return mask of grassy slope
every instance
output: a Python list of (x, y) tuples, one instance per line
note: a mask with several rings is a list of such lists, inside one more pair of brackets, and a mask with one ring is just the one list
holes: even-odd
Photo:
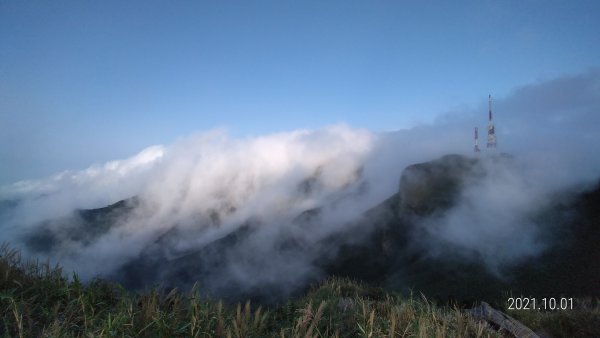
[[(304, 296), (277, 307), (266, 309), (248, 304), (230, 305), (201, 297), (201, 291), (196, 288), (189, 294), (183, 295), (175, 291), (168, 293), (155, 290), (142, 294), (134, 294), (126, 291), (118, 285), (97, 279), (84, 285), (75, 278), (70, 282), (59, 268), (33, 262), (23, 262), (17, 251), (4, 246), (0, 250), (0, 335), (8, 337), (87, 337), (91, 336), (148, 337), (387, 337), (501, 337), (484, 323), (477, 323), (458, 308), (434, 305), (423, 297), (403, 297), (345, 279), (331, 278), (309, 290)], [(535, 330), (542, 330), (554, 337), (593, 337), (600, 326), (600, 308), (596, 306), (578, 310), (548, 313), (520, 312), (510, 313)]]

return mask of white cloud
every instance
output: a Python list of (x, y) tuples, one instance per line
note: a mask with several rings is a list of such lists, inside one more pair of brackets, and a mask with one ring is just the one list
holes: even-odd
[[(171, 145), (150, 147), (131, 158), (94, 166), (79, 172), (65, 172), (45, 180), (18, 182), (0, 189), (1, 199), (17, 199), (21, 204), (5, 220), (1, 239), (17, 243), (24, 232), (35, 231), (43, 220), (65, 217), (77, 208), (101, 207), (132, 196), (141, 197), (142, 205), (118, 226), (85, 245), (65, 236), (60, 246), (51, 252), (52, 258), (85, 275), (97, 273), (109, 274), (130, 258), (135, 257), (176, 225), (179, 232), (164, 250), (172, 254), (193, 248), (198, 248), (235, 230), (250, 219), (258, 219), (262, 230), (256, 240), (238, 248), (239, 256), (249, 260), (229, 262), (232, 275), (243, 275), (260, 265), (261, 273), (249, 279), (253, 282), (300, 278), (314, 274), (310, 257), (280, 257), (273, 249), (279, 233), (295, 233), (313, 245), (396, 192), (402, 170), (412, 163), (431, 160), (448, 153), (470, 154), (472, 147), (472, 127), (486, 124), (487, 108), (483, 101), (478, 110), (450, 114), (432, 124), (380, 135), (342, 125), (316, 130), (302, 130), (235, 140), (222, 131), (212, 131), (183, 138)], [(598, 87), (600, 72), (590, 72), (523, 87), (506, 97), (496, 99), (494, 105), (500, 150), (516, 156), (510, 167), (486, 165), (489, 174), (481, 181), (474, 182), (463, 191), (459, 203), (441, 218), (429, 220), (429, 237), (425, 242), (434, 254), (448, 254), (440, 243), (449, 242), (468, 252), (475, 251), (494, 267), (539, 253), (543, 248), (537, 241), (541, 225), (533, 223), (527, 218), (528, 214), (542, 206), (552, 192), (578, 184), (588, 184), (598, 178), (600, 171), (599, 145), (600, 136), (596, 129), (599, 124), (600, 92), (588, 89)], [(322, 224), (303, 233), (291, 221), (305, 210), (323, 206)], [(102, 262), (100, 271), (88, 263), (94, 260)], [(261, 260), (270, 261), (266, 266), (259, 264)]]

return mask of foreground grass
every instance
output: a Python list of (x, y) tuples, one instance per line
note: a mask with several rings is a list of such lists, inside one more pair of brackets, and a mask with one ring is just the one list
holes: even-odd
[[(438, 307), (422, 297), (401, 297), (345, 279), (332, 278), (314, 287), (303, 297), (271, 309), (254, 306), (250, 303), (231, 305), (201, 297), (197, 288), (184, 295), (176, 291), (168, 293), (154, 290), (141, 294), (131, 293), (114, 284), (99, 279), (83, 285), (75, 276), (72, 280), (65, 278), (60, 268), (34, 262), (22, 262), (19, 252), (4, 246), (0, 249), (0, 335), (6, 337), (502, 337), (485, 323), (475, 321), (458, 308)], [(586, 310), (585, 316), (573, 312), (569, 315), (551, 313), (521, 318), (526, 324), (530, 323), (556, 337), (594, 336), (592, 332), (581, 331), (582, 325), (595, 325), (587, 316), (600, 318), (600, 310)], [(558, 327), (550, 325), (558, 322), (569, 323)]]

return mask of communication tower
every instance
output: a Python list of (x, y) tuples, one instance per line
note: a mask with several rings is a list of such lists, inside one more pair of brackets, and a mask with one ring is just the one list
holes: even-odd
[(478, 127), (475, 127), (474, 130), (474, 152), (476, 153), (480, 153), (479, 141), (477, 140), (479, 139), (478, 134)]
[(492, 102), (491, 95), (489, 95), (489, 118), (488, 127), (487, 144), (487, 148), (490, 148), (495, 149), (496, 147), (496, 139), (495, 130), (493, 122), (492, 109)]

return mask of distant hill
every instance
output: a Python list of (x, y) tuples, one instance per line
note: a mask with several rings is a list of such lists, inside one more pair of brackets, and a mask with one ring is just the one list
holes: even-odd
[[(551, 233), (545, 234), (545, 240), (551, 244), (542, 254), (505, 269), (501, 278), (488, 271), (483, 263), (476, 260), (462, 261), (454, 257), (431, 257), (424, 248), (411, 243), (409, 234), (419, 231), (420, 219), (438, 213), (442, 213), (453, 205), (467, 178), (482, 178), (485, 174), (480, 162), (472, 158), (450, 155), (435, 161), (410, 166), (403, 173), (398, 193), (367, 213), (364, 219), (356, 224), (356, 228), (364, 228), (367, 223), (375, 222), (377, 228), (367, 239), (357, 243), (341, 244), (338, 253), (324, 265), (329, 274), (353, 277), (376, 283), (397, 291), (421, 290), (430, 296), (467, 302), (477, 299), (502, 299), (503, 293), (510, 291), (533, 297), (577, 296), (582, 297), (600, 295), (600, 230), (600, 183), (581, 193), (564, 192), (565, 196), (559, 196), (546, 208), (537, 212), (536, 218), (546, 223)], [(510, 157), (498, 157), (495, 161), (510, 161)], [(350, 243), (342, 237), (334, 239), (342, 243)], [(352, 236), (352, 231), (345, 236)]]
[[(260, 236), (261, 219), (249, 219), (231, 232), (199, 248), (175, 252), (169, 248), (178, 237), (178, 228), (174, 225), (136, 257), (123, 265), (112, 277), (131, 289), (143, 289), (157, 284), (188, 289), (197, 281), (216, 296), (232, 300), (249, 298), (265, 302), (279, 301), (302, 291), (310, 284), (329, 276), (351, 277), (400, 292), (422, 291), (431, 296), (467, 302), (477, 299), (501, 299), (503, 292), (510, 290), (529, 296), (600, 296), (600, 224), (600, 183), (584, 192), (566, 191), (544, 209), (536, 212), (536, 219), (552, 224), (553, 231), (545, 236), (551, 247), (540, 255), (503, 270), (502, 279), (490, 272), (481, 260), (459, 260), (455, 257), (435, 257), (427, 254), (426, 248), (414, 243), (411, 236), (423, 230), (421, 220), (440, 214), (453, 207), (468, 182), (484, 178), (488, 174), (479, 159), (455, 155), (448, 155), (436, 160), (407, 167), (401, 175), (398, 192), (314, 246), (300, 235), (323, 223), (321, 208), (307, 209), (295, 218), (289, 232), (275, 234), (273, 253), (281, 261), (310, 257), (314, 271), (307, 272), (304, 279), (295, 281), (293, 285), (279, 285), (276, 281), (247, 284), (226, 277), (233, 272), (223, 261), (263, 259), (250, 264), (271, 264), (264, 256), (244, 255), (243, 248)], [(68, 219), (53, 220), (42, 226), (43, 231), (27, 236), (24, 241), (30, 251), (49, 252), (63, 236), (85, 243), (116, 226), (141, 204), (137, 197), (99, 209), (81, 210)], [(56, 233), (50, 222), (63, 222), (62, 233)], [(510, 156), (497, 156), (493, 161), (511, 162)], [(210, 219), (218, 226), (220, 215), (210, 215)]]

